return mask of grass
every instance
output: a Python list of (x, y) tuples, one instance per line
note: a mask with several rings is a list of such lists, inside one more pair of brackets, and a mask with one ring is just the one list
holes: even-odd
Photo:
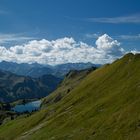
[[(126, 56), (110, 65), (106, 65), (101, 68), (96, 70), (88, 75), (72, 90), (67, 94), (58, 102), (54, 102), (47, 107), (31, 116), (27, 118), (20, 118), (0, 126), (0, 138), (5, 140), (20, 139), (20, 138), (28, 140), (88, 140), (140, 140), (140, 75), (140, 55), (127, 54)], [(15, 132), (12, 135), (11, 132)], [(24, 133), (24, 137), (20, 137), (23, 135)]]

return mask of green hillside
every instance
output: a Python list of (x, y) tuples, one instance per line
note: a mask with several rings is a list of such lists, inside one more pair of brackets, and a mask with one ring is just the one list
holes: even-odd
[[(132, 55), (134, 54), (128, 54), (121, 59), (109, 65), (106, 65), (92, 72), (85, 77), (74, 89), (69, 92), (69, 94), (65, 94), (63, 98), (57, 102), (53, 102), (38, 112), (29, 117), (21, 117), (17, 119), (0, 126), (0, 139), (5, 140), (66, 140), (140, 140), (140, 54)], [(47, 99), (51, 97), (47, 97), (46, 101)]]
[(52, 105), (52, 104), (57, 102), (63, 99), (63, 97), (64, 97), (72, 91), (86, 76), (91, 72), (97, 69), (94, 67), (91, 68), (83, 70), (72, 70), (66, 75), (64, 79), (55, 91), (45, 98), (44, 99), (42, 103), (42, 108), (47, 107), (49, 106), (47, 105)]

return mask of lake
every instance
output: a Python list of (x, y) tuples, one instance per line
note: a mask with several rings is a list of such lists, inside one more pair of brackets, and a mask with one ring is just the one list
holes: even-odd
[(40, 108), (41, 102), (41, 100), (36, 100), (38, 101), (27, 102), (29, 103), (17, 105), (10, 110), (20, 113), (23, 113), (27, 111), (30, 112), (37, 110), (41, 109)]

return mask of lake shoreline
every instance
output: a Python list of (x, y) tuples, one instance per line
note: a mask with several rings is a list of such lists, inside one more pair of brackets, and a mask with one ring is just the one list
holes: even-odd
[(23, 102), (22, 104), (18, 104), (13, 107), (11, 107), (11, 111), (13, 111), (17, 113), (27, 113), (27, 112), (31, 113), (31, 112), (39, 110), (41, 105), (41, 100), (40, 99), (38, 100), (27, 102)]

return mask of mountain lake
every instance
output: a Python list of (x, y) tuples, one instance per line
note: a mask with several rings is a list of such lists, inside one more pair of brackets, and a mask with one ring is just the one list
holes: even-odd
[(36, 100), (38, 101), (34, 101), (23, 104), (17, 105), (12, 108), (11, 109), (11, 110), (19, 113), (30, 112), (37, 110), (41, 109), (40, 108), (41, 102), (41, 100)]

